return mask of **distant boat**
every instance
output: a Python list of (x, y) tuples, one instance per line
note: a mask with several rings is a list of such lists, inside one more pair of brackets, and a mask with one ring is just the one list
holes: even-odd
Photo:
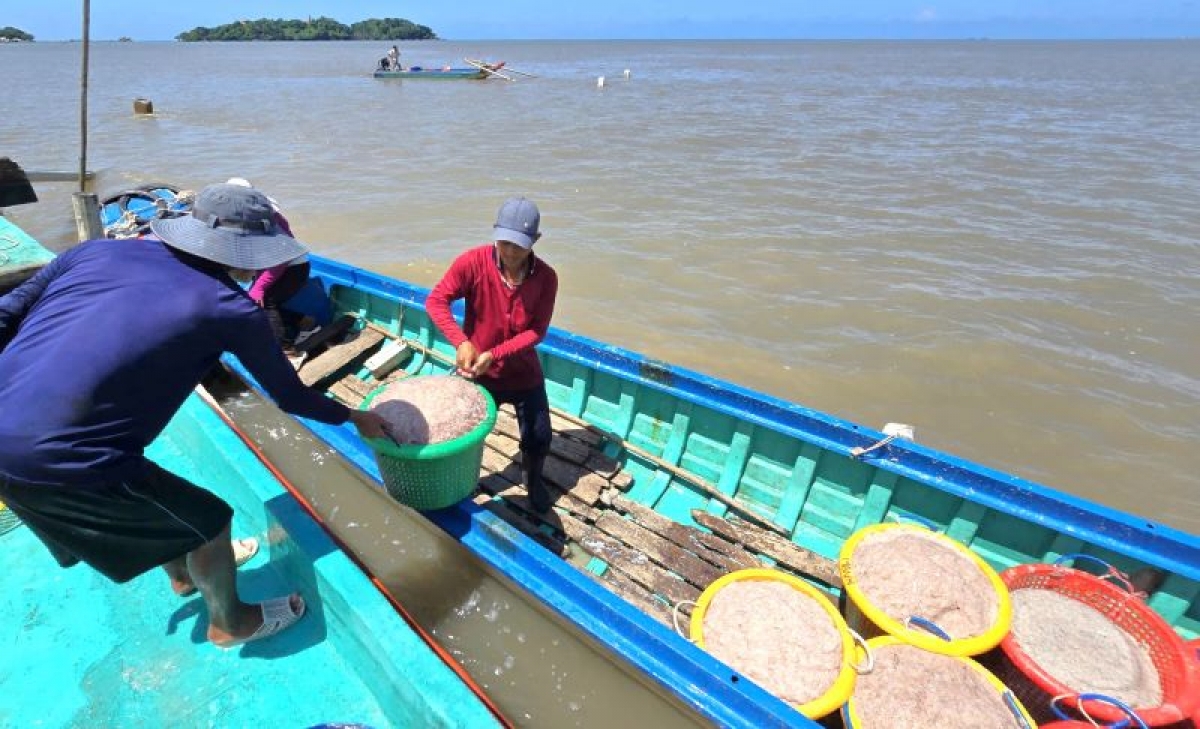
[(481, 80), (493, 75), (503, 76), (497, 73), (506, 63), (501, 61), (494, 64), (488, 64), (486, 68), (476, 67), (459, 67), (427, 68), (415, 66), (400, 70), (377, 70), (373, 73), (374, 78), (438, 79), (444, 80), (461, 79), (468, 79)]

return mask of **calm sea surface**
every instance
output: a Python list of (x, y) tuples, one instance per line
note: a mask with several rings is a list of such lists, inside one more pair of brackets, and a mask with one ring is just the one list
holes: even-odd
[[(150, 180), (197, 187), (235, 175), (247, 177), (280, 201), (300, 238), (318, 252), (428, 286), (463, 248), (488, 240), (494, 210), (509, 195), (524, 194), (540, 203), (545, 235), (537, 250), (558, 269), (562, 283), (556, 325), (877, 428), (890, 420), (914, 424), (921, 443), (1196, 533), (1200, 524), (1200, 41), (1172, 42), (436, 42), (401, 44), (406, 63), (461, 66), (463, 56), (499, 59), (539, 77), (509, 82), (376, 81), (369, 75), (385, 43), (218, 44), (98, 43), (91, 48), (89, 161), (100, 194)], [(79, 43), (0, 45), (0, 70), (5, 81), (0, 150), (30, 170), (77, 170), (79, 161)], [(58, 250), (73, 242), (69, 183), (39, 184), (40, 203), (7, 211), (15, 221)], [(133, 116), (135, 97), (152, 99), (157, 116)]]

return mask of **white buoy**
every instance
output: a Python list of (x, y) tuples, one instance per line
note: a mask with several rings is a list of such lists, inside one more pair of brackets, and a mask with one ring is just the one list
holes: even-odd
[(601, 76), (597, 78), (597, 84), (596, 84), (598, 88), (603, 88), (605, 84), (605, 76)]
[(625, 69), (623, 73), (624, 77), (626, 80), (630, 79), (631, 75), (631, 73), (630, 69)]

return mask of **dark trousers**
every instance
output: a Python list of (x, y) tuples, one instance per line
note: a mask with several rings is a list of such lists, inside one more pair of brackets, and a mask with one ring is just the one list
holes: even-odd
[(497, 390), (489, 386), (485, 386), (498, 405), (509, 403), (514, 404), (520, 432), (520, 450), (528, 455), (537, 457), (544, 456), (549, 452), (552, 436), (549, 405), (544, 383), (534, 388), (526, 390), (508, 391)]

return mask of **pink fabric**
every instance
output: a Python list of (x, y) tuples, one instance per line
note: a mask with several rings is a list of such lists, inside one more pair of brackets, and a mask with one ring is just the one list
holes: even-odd
[(290, 265), (290, 263), (284, 263), (266, 270), (256, 277), (248, 293), (251, 299), (261, 306), (267, 291), (273, 283), (279, 280)]
[[(275, 282), (279, 280), (290, 264), (289, 262), (268, 269), (256, 277), (248, 293), (251, 299), (261, 306), (265, 297), (266, 292)], [(273, 215), (273, 222), (287, 235), (294, 238), (289, 222), (282, 213), (276, 210)]]

